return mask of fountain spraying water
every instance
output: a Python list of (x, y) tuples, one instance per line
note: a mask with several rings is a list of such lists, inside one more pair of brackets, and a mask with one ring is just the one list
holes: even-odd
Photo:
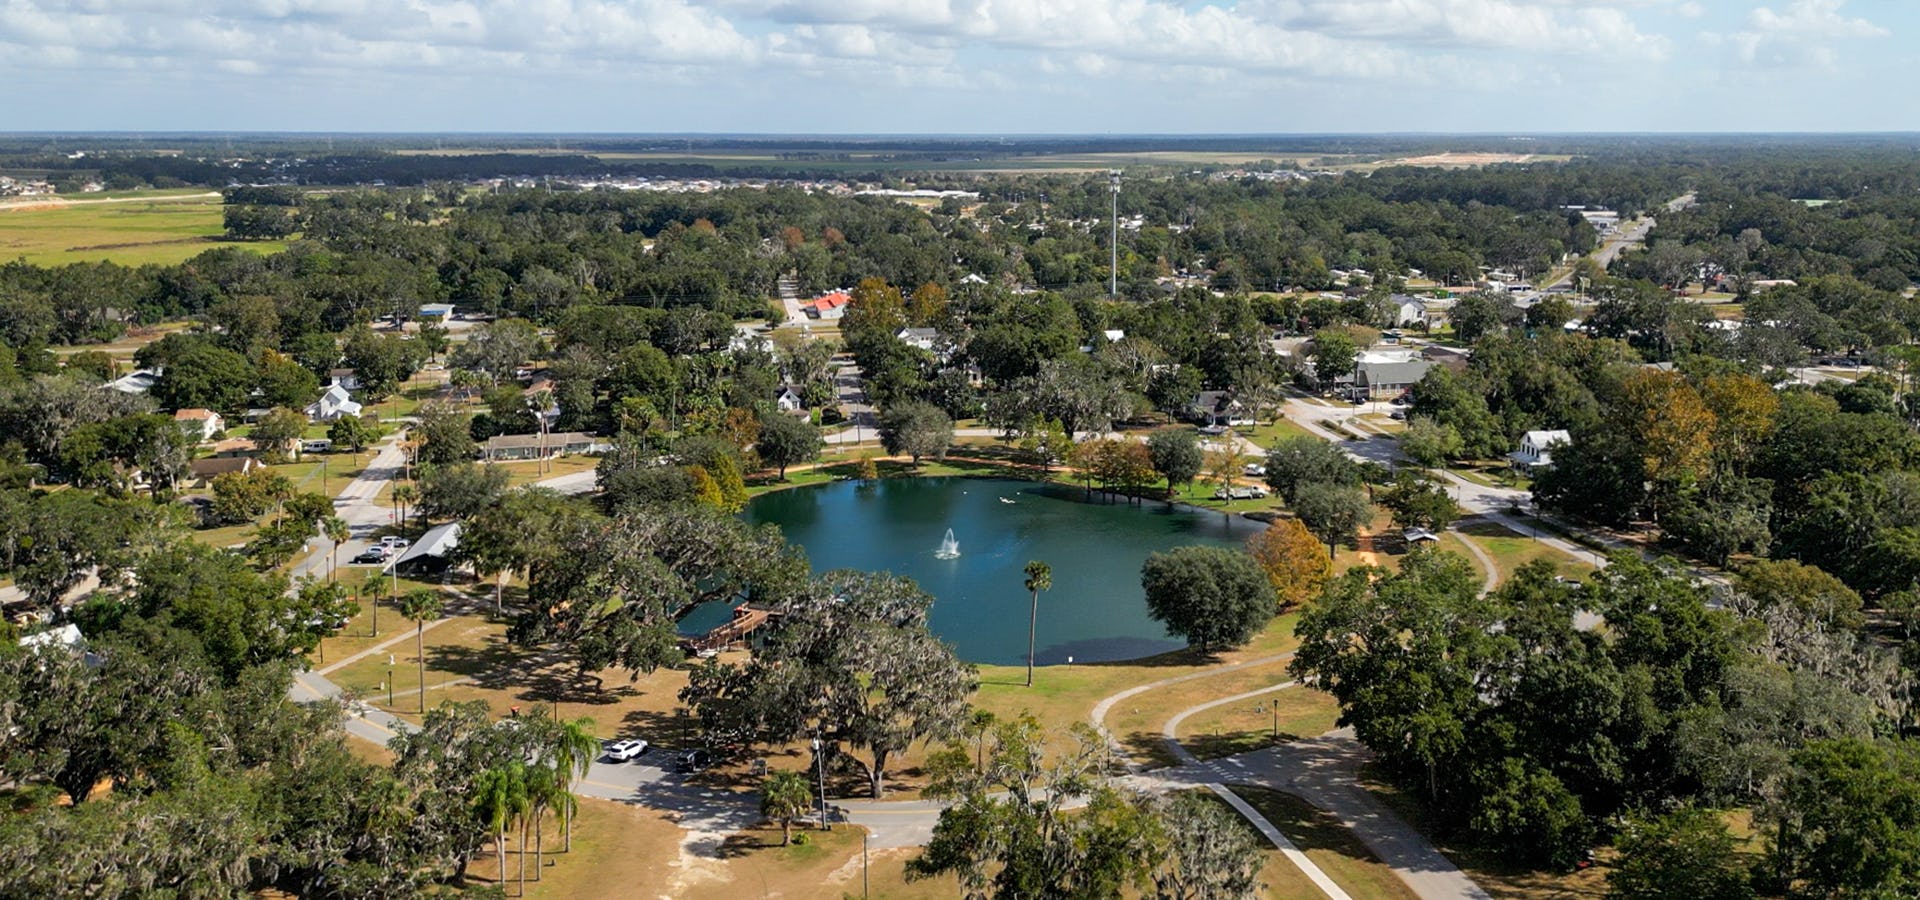
[(948, 560), (955, 559), (960, 556), (957, 541), (951, 528), (945, 531), (944, 537), (935, 555), (937, 559)]

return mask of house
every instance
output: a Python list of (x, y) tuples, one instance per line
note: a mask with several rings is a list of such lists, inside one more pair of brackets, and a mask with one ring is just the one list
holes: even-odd
[(455, 304), (447, 303), (433, 303), (431, 304), (424, 304), (420, 307), (419, 316), (422, 320), (445, 322), (454, 318)]
[(1197, 394), (1189, 410), (1195, 419), (1210, 427), (1229, 426), (1249, 426), (1254, 424), (1249, 410), (1227, 391), (1203, 391)]
[(226, 459), (254, 456), (257, 449), (255, 443), (247, 438), (228, 438), (210, 444), (211, 458)]
[(806, 408), (803, 396), (799, 389), (792, 385), (782, 385), (775, 399), (776, 406), (782, 413), (804, 413)]
[(1424, 377), (1435, 364), (1418, 358), (1400, 359), (1370, 359), (1363, 357), (1356, 365), (1352, 384), (1349, 389), (1350, 397), (1356, 401), (1387, 400), (1399, 397)]
[(333, 421), (342, 417), (355, 417), (360, 416), (363, 408), (361, 404), (350, 399), (347, 388), (337, 382), (327, 388), (320, 399), (305, 408), (306, 416), (316, 421)]
[(392, 563), (392, 572), (403, 577), (441, 576), (445, 574), (453, 564), (453, 551), (457, 548), (461, 525), (457, 522), (432, 527), (416, 541)]
[(335, 368), (329, 370), (329, 385), (339, 387), (350, 392), (362, 389), (362, 383), (357, 374), (357, 370), (352, 368)]
[(1566, 430), (1537, 430), (1524, 432), (1519, 449), (1507, 455), (1516, 469), (1530, 473), (1535, 470), (1550, 467), (1553, 463), (1551, 451), (1555, 447), (1571, 443), (1570, 433)]
[(142, 395), (148, 393), (161, 376), (162, 370), (158, 368), (142, 368), (107, 383), (103, 386), (128, 394)]
[(803, 311), (810, 318), (822, 320), (838, 320), (845, 315), (847, 305), (850, 301), (850, 295), (843, 291), (837, 291), (825, 295), (801, 307)]
[(1390, 299), (1393, 322), (1396, 327), (1411, 327), (1429, 323), (1426, 303), (1419, 298), (1403, 294), (1394, 294)]
[(225, 419), (218, 414), (204, 408), (191, 408), (176, 411), (174, 415), (175, 420), (189, 436), (200, 442), (211, 440), (214, 435), (225, 430)]
[(611, 449), (611, 443), (606, 439), (579, 432), (559, 432), (544, 434), (499, 435), (488, 439), (481, 450), (481, 458), (488, 461), (534, 460), (539, 458), (594, 453), (603, 453)]
[(938, 339), (938, 333), (934, 328), (918, 327), (907, 327), (899, 330), (894, 336), (899, 340), (918, 349), (926, 351), (932, 351)]
[(237, 456), (196, 459), (189, 462), (189, 480), (196, 486), (204, 486), (220, 475), (237, 473), (243, 475), (264, 467), (258, 459), (250, 456)]
[(1401, 535), (1409, 546), (1425, 543), (1431, 543), (1438, 544), (1439, 536), (1430, 530), (1416, 526), (1405, 529)]

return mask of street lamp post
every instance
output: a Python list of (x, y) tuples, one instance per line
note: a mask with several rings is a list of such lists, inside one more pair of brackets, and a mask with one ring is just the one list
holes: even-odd
[(811, 741), (811, 746), (815, 756), (819, 790), (821, 816), (820, 817), (821, 825), (824, 830), (832, 830), (828, 815), (824, 779), (824, 771), (823, 742), (816, 736)]
[(389, 707), (392, 708), (395, 702), (394, 697), (393, 678), (394, 656), (389, 653), (387, 663), (387, 670), (385, 682), (389, 700)]

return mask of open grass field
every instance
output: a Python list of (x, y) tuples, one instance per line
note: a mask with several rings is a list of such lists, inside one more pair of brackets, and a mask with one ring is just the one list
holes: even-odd
[(0, 258), (24, 258), (32, 264), (53, 265), (92, 261), (110, 261), (127, 265), (178, 263), (217, 246), (233, 246), (267, 254), (285, 248), (284, 242), (254, 242), (223, 244), (215, 240), (223, 231), (220, 196), (209, 191), (159, 191), (116, 199), (64, 201), (0, 207)]
[[(1332, 730), (1339, 712), (1337, 701), (1325, 692), (1302, 687), (1294, 687), (1220, 706), (1189, 717), (1180, 724), (1179, 739), (1188, 751), (1203, 759), (1212, 759), (1260, 749), (1279, 741), (1318, 736)], [(1216, 696), (1229, 696), (1287, 680), (1282, 666), (1280, 675), (1269, 673), (1265, 683), (1251, 683), (1237, 690), (1220, 690)]]
[(1545, 560), (1555, 565), (1557, 573), (1570, 577), (1582, 577), (1594, 570), (1591, 561), (1570, 558), (1565, 553), (1525, 535), (1519, 534), (1494, 522), (1480, 520), (1464, 523), (1459, 530), (1493, 557), (1501, 583), (1510, 579), (1518, 568), (1533, 560)]

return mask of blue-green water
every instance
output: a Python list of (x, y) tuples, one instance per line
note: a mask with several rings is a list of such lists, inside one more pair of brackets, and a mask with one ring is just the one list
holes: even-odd
[[(1044, 664), (1137, 658), (1182, 646), (1148, 617), (1138, 571), (1148, 554), (1188, 545), (1238, 546), (1263, 525), (1154, 503), (1086, 503), (1080, 490), (1013, 480), (958, 478), (902, 478), (867, 484), (843, 482), (771, 493), (755, 499), (744, 514), (752, 521), (779, 524), (789, 541), (804, 547), (817, 572), (845, 567), (910, 576), (936, 598), (929, 623), (965, 660), (1010, 665), (1025, 660), (1029, 601), (1023, 568), (1032, 559), (1052, 565), (1054, 589), (1041, 594), (1035, 658)], [(720, 621), (725, 609), (701, 610), (682, 624), (690, 632)], [(961, 551), (958, 558), (943, 561), (934, 555), (950, 527)]]

